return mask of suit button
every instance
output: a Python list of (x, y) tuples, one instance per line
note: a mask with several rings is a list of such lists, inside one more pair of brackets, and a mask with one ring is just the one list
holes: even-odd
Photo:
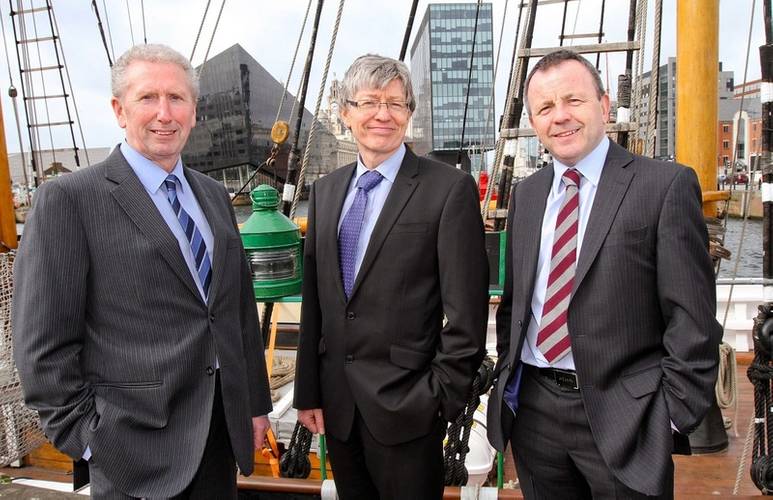
[(207, 375), (211, 376), (214, 375), (215, 371), (212, 366), (208, 366), (206, 369), (206, 371)]
[(345, 358), (345, 363), (348, 364), (352, 363), (354, 360), (354, 356), (352, 355), (346, 355)]
[(347, 311), (347, 316), (346, 316), (348, 320), (353, 320), (356, 318), (356, 314), (354, 312), (350, 311), (348, 313)]
[(210, 322), (214, 322), (215, 320), (215, 315), (213, 314), (211, 314), (209, 318)]
[(520, 327), (522, 327), (522, 322), (523, 321), (519, 320), (518, 319), (517, 324)]

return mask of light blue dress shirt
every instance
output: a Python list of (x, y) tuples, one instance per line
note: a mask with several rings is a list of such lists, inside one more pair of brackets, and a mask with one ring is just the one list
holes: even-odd
[[(539, 257), (535, 285), (531, 303), (532, 316), (527, 331), (527, 336), (522, 348), (521, 359), (524, 363), (540, 367), (551, 367), (569, 370), (576, 369), (571, 351), (563, 358), (551, 365), (536, 345), (547, 288), (556, 220), (566, 190), (561, 178), (568, 167), (554, 159), (554, 174), (552, 186), (547, 198), (541, 231)], [(584, 233), (586, 228), (609, 147), (609, 139), (605, 136), (600, 143), (585, 157), (574, 166), (582, 176), (580, 183), (577, 246), (577, 260), (579, 260)]]
[[(367, 202), (363, 218), (363, 222), (356, 250), (355, 279), (359, 271), (372, 233), (403, 160), (406, 152), (405, 145), (401, 144), (395, 153), (375, 168), (384, 178), (378, 185), (367, 193)], [(355, 174), (351, 180), (338, 222), (338, 234), (344, 217), (353, 203), (356, 192), (356, 184), (359, 177), (368, 171), (358, 154), (358, 159)]]
[[(206, 301), (205, 295), (196, 268), (195, 259), (190, 244), (174, 211), (167, 197), (167, 192), (163, 184), (169, 173), (134, 149), (128, 143), (124, 142), (120, 145), (121, 152), (135, 173), (156, 206), (160, 214), (177, 240), (180, 249), (202, 299)], [(213, 261), (213, 250), (214, 240), (211, 228), (185, 176), (181, 161), (180, 158), (171, 173), (178, 178), (177, 196), (181, 205), (194, 221), (204, 240), (210, 260)]]

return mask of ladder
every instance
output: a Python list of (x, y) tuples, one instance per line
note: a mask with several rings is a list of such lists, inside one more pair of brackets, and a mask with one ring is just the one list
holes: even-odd
[(71, 140), (76, 169), (81, 166), (75, 137), (74, 124), (70, 110), (71, 93), (65, 84), (64, 67), (59, 33), (53, 14), (53, 7), (50, 0), (39, 1), (37, 7), (34, 0), (9, 0), (10, 12), (13, 28), (17, 59), (20, 74), (23, 101), (30, 145), (32, 168), (34, 172), (36, 187), (45, 179), (42, 140), (47, 134), (50, 147), (52, 166), (58, 165), (56, 156), (57, 150), (55, 144)]
[[(566, 17), (568, 4), (579, 0), (526, 0), (519, 3), (521, 8), (526, 10), (525, 31), (520, 34), (508, 85), (508, 93), (504, 112), (501, 118), (495, 163), (495, 173), (499, 173), (498, 193), (509, 193), (513, 180), (514, 171), (515, 141), (519, 138), (535, 137), (535, 132), (530, 128), (518, 128), (524, 104), (523, 88), (525, 84), (530, 59), (541, 57), (558, 49), (567, 48), (582, 54), (597, 54), (595, 67), (599, 68), (599, 54), (611, 52), (626, 52), (626, 74), (619, 77), (618, 104), (627, 110), (630, 106), (632, 61), (634, 52), (641, 50), (641, 43), (635, 39), (637, 24), (637, 1), (629, 0), (629, 12), (627, 41), (602, 42), (604, 35), (604, 0), (602, 2), (597, 33), (566, 34)], [(559, 46), (534, 48), (532, 44), (535, 23), (538, 7), (550, 4), (563, 4), (563, 17), (559, 38)], [(617, 122), (608, 124), (606, 132), (615, 134), (617, 142), (627, 148), (629, 135), (638, 131), (638, 124), (629, 120), (635, 115), (629, 112), (619, 116)], [(496, 210), (488, 211), (488, 192), (483, 207), (488, 217), (494, 219), (494, 227), (499, 230), (503, 229), (507, 212), (508, 195), (499, 195)], [(569, 47), (564, 46), (565, 40), (579, 40), (583, 43)], [(621, 96), (621, 89), (627, 94)]]

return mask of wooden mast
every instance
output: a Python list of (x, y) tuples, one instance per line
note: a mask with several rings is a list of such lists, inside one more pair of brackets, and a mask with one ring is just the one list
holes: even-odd
[[(676, 2), (677, 14), (677, 24), (676, 105), (678, 110), (676, 114), (676, 161), (693, 168), (697, 173), (704, 196), (704, 202), (722, 199), (723, 193), (716, 193), (717, 169), (718, 34), (719, 30), (719, 0), (680, 0)], [(704, 214), (715, 215), (716, 210), (713, 203), (704, 203)]]
[(2, 117), (2, 107), (0, 104), (0, 253), (8, 251), (17, 247), (17, 239), (15, 213), (11, 188), (11, 181), (3, 120)]

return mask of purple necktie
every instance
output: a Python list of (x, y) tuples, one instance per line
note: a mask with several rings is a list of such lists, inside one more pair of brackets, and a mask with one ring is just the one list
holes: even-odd
[(345, 216), (340, 227), (338, 240), (339, 244), (339, 262), (347, 301), (351, 295), (355, 279), (356, 252), (367, 201), (367, 193), (379, 184), (383, 178), (379, 172), (372, 170), (361, 175), (356, 184), (356, 193), (352, 204)]

